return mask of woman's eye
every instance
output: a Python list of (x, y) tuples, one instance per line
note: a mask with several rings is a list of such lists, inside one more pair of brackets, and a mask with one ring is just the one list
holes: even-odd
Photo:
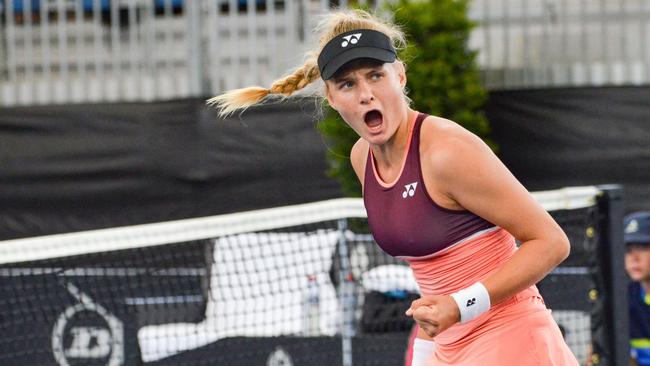
[(381, 73), (374, 73), (370, 76), (374, 79), (378, 79), (382, 77), (384, 75)]
[(348, 88), (352, 87), (353, 85), (354, 84), (350, 81), (346, 81), (346, 82), (341, 83), (340, 86), (341, 89)]

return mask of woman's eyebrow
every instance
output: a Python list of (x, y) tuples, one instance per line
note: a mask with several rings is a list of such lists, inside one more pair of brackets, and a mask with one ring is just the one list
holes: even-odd
[(333, 81), (337, 84), (338, 84), (345, 81), (349, 81), (353, 79), (353, 78), (348, 72), (347, 74), (336, 77), (333, 77)]
[(382, 70), (383, 69), (382, 66), (376, 66), (374, 67), (370, 67), (368, 71), (367, 70), (366, 74), (377, 72)]

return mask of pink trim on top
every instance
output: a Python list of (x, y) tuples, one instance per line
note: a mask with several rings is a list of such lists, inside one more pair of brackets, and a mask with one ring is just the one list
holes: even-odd
[(405, 167), (408, 156), (409, 151), (411, 147), (411, 142), (415, 125), (415, 121), (419, 115), (419, 112), (415, 112), (410, 122), (411, 126), (409, 128), (409, 136), (406, 144), (407, 148), (405, 152), (402, 160), (401, 167), (400, 171), (396, 177), (392, 182), (388, 183), (384, 182), (382, 178), (379, 175), (375, 163), (374, 155), (371, 148), (369, 146), (369, 151), (371, 160), (373, 173), (377, 182), (384, 188), (391, 188), (397, 183), (401, 176)]
[(471, 235), (456, 242), (441, 250), (428, 255), (418, 257), (410, 256), (397, 256), (395, 257), (407, 261), (415, 261), (432, 259), (435, 257), (444, 255), (447, 251), (451, 250), (455, 247), (472, 241), (475, 238), (483, 235), (493, 231), (499, 230), (503, 229), (497, 226), (492, 227), (479, 231)]

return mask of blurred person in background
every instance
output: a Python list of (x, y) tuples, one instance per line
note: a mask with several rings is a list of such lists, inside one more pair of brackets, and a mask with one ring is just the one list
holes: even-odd
[(628, 288), (628, 300), (630, 324), (631, 365), (650, 366), (650, 237), (650, 211), (630, 213), (624, 220), (624, 242), (626, 246), (625, 267), (631, 281)]

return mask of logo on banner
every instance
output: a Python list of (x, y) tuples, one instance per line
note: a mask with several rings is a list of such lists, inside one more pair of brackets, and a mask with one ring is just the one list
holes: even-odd
[(52, 349), (55, 359), (60, 366), (72, 366), (79, 363), (86, 365), (109, 366), (118, 366), (124, 364), (124, 334), (122, 322), (101, 306), (93, 302), (91, 298), (80, 291), (72, 284), (67, 284), (68, 291), (80, 302), (65, 309), (59, 316), (53, 327), (52, 336)]
[(293, 362), (290, 356), (282, 347), (278, 346), (269, 356), (266, 363), (266, 366), (293, 366)]

